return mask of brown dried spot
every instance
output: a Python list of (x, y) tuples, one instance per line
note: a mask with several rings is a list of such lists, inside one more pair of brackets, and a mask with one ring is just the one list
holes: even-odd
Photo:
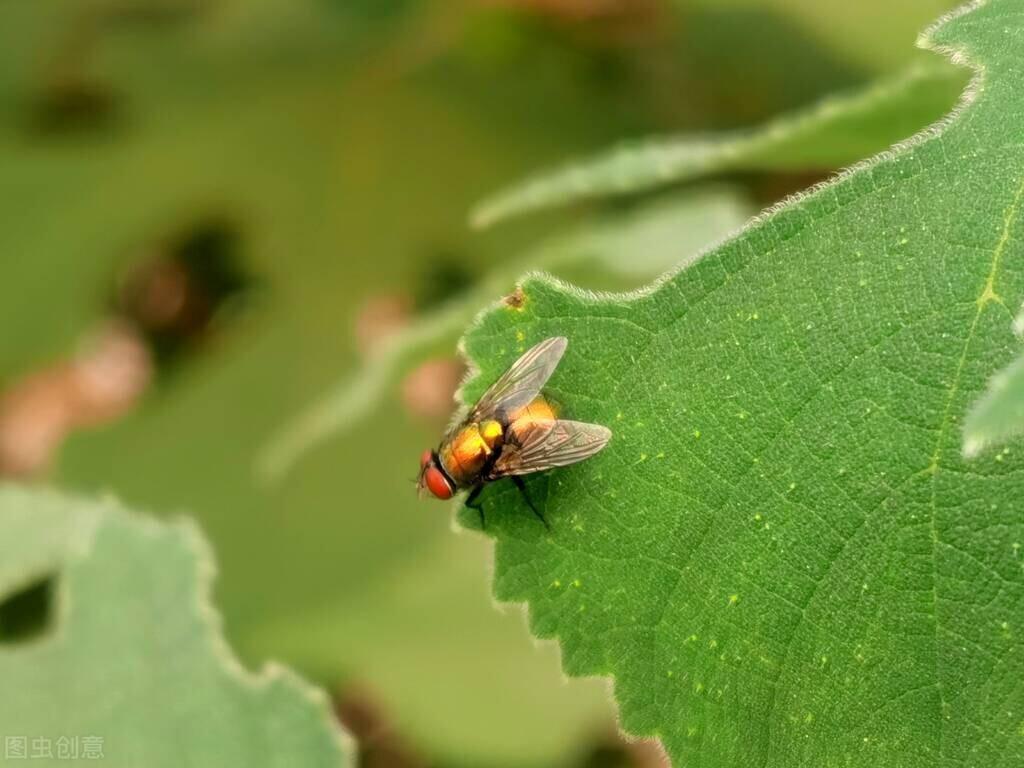
[(414, 416), (432, 421), (448, 418), (452, 411), (454, 395), (464, 374), (464, 366), (455, 359), (445, 358), (427, 361), (408, 374), (402, 384), (402, 401), (407, 411)]
[[(188, 312), (189, 307), (194, 301), (189, 275), (183, 264), (157, 256), (143, 261), (127, 275), (122, 288), (122, 304), (144, 328), (158, 330), (170, 329), (182, 323)], [(184, 320), (185, 324), (193, 324), (190, 317)]]
[(366, 687), (351, 683), (335, 696), (334, 705), (336, 715), (343, 725), (354, 735), (359, 747), (359, 757), (358, 764), (364, 768), (424, 768), (426, 764), (395, 731), (383, 713), (378, 703)]
[(69, 414), (72, 427), (86, 427), (108, 423), (122, 416), (134, 407), (151, 382), (153, 375), (153, 365), (149, 349), (139, 333), (126, 323), (111, 322), (89, 338), (73, 364), (75, 386)]
[(0, 395), (0, 476), (28, 477), (43, 471), (50, 463), (65, 438), (75, 429), (108, 423), (120, 417), (136, 405), (152, 379), (152, 360), (147, 346), (131, 327), (120, 323), (110, 323), (99, 330), (86, 342), (80, 353), (70, 360), (56, 362), (15, 382)]
[(412, 303), (410, 299), (401, 295), (383, 295), (374, 297), (366, 301), (356, 315), (354, 326), (354, 334), (357, 347), (364, 357), (369, 355), (383, 342), (406, 327), (410, 323)]
[(68, 413), (72, 378), (68, 364), (61, 364), (26, 376), (9, 387), (0, 398), (0, 476), (26, 477), (35, 474), (46, 467), (67, 433), (70, 419)]
[(526, 296), (521, 286), (517, 286), (513, 292), (504, 297), (503, 302), (508, 308), (519, 311), (522, 310), (526, 302)]
[(212, 336), (218, 325), (227, 315), (224, 308), (240, 306), (237, 300), (245, 297), (253, 282), (239, 258), (241, 243), (240, 234), (231, 220), (221, 217), (210, 217), (198, 221), (167, 236), (155, 240), (144, 246), (119, 278), (112, 305), (115, 313), (136, 326), (143, 335), (163, 373)]

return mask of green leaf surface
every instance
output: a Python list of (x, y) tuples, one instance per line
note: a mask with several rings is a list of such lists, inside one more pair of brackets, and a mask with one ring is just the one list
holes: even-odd
[(757, 129), (721, 135), (668, 137), (625, 144), (566, 167), (525, 180), (480, 202), (470, 214), (473, 226), (484, 227), (518, 215), (581, 200), (633, 193), (731, 171), (791, 171), (826, 170), (845, 166), (884, 149), (946, 113), (961, 92), (966, 79), (963, 72), (944, 63), (918, 63), (863, 90), (830, 98), (805, 110), (775, 120)]
[(222, 640), (219, 619), (208, 602), (214, 568), (209, 551), (194, 526), (183, 521), (169, 526), (134, 516), (112, 501), (82, 501), (47, 492), (0, 488), (0, 595), (5, 598), (41, 578), (55, 578), (51, 624), (40, 638), (0, 645), (0, 672), (7, 694), (0, 701), (0, 733), (4, 738), (6, 759), (16, 761), (20, 744), (32, 765), (65, 765), (70, 759), (97, 760), (108, 766), (352, 766), (351, 747), (332, 716), (327, 697), (281, 667), (270, 665), (256, 676), (243, 669)]
[[(528, 481), (551, 527), (550, 534), (529, 512), (514, 489), (497, 482), (482, 495), (489, 535), (496, 537), (495, 593), (500, 600), (528, 602), (533, 632), (560, 641), (567, 673), (612, 676), (625, 730), (660, 737), (677, 766), (1020, 766), (1024, 760), (1024, 509), (1024, 451), (964, 462), (960, 437), (965, 410), (1019, 348), (1010, 323), (1024, 296), (1024, 126), (1024, 1), (990, 0), (937, 24), (921, 42), (977, 69), (971, 99), (950, 122), (774, 211), (696, 263), (637, 295), (590, 295), (541, 277), (523, 282), (523, 308), (494, 307), (465, 337), (465, 349), (481, 371), (464, 390), (470, 403), (529, 345), (554, 334), (568, 336), (569, 348), (548, 389), (573, 418), (605, 424), (614, 430), (610, 446), (592, 460)], [(476, 513), (464, 511), (460, 522), (478, 526)]]
[(373, 413), (415, 364), (450, 350), (459, 334), (483, 304), (507, 292), (517, 276), (526, 270), (539, 269), (560, 272), (564, 269), (596, 268), (618, 277), (617, 283), (634, 286), (650, 280), (675, 265), (685, 264), (700, 254), (703, 249), (739, 228), (749, 215), (750, 209), (738, 193), (722, 188), (675, 196), (624, 214), (604, 217), (551, 238), (503, 268), (493, 270), (480, 284), (423, 316), (384, 342), (356, 372), (293, 420), (266, 448), (257, 467), (261, 476), (276, 482), (304, 455), (329, 439), (342, 436)]

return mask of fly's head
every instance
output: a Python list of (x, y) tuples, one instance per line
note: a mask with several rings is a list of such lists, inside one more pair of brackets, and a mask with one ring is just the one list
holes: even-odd
[(420, 472), (417, 485), (419, 495), (423, 496), (424, 489), (437, 498), (444, 500), (450, 499), (455, 493), (454, 483), (443, 469), (435, 451), (427, 450), (421, 455), (420, 464)]

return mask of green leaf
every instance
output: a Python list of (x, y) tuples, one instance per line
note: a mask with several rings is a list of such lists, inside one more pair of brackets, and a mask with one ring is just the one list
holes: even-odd
[(963, 72), (943, 63), (916, 64), (863, 90), (827, 99), (808, 109), (778, 119), (756, 130), (706, 137), (679, 136), (628, 143), (563, 168), (523, 181), (480, 202), (470, 214), (474, 226), (485, 227), (517, 215), (585, 199), (642, 192), (672, 183), (679, 183), (715, 174), (741, 170), (772, 171), (827, 170), (847, 165), (885, 148), (946, 113), (962, 90), (965, 79)]
[[(965, 421), (963, 450), (967, 457), (974, 457), (986, 448), (998, 446), (1024, 433), (1024, 354), (1004, 370), (994, 375), (986, 392), (971, 409)], [(1014, 321), (1014, 329), (1018, 337), (1024, 336), (1024, 311)], [(1003, 455), (1009, 454), (1009, 449), (1004, 449)]]
[(654, 278), (674, 265), (688, 263), (705, 248), (738, 228), (751, 212), (737, 193), (722, 188), (668, 198), (625, 214), (605, 217), (549, 239), (509, 266), (493, 271), (481, 284), (422, 317), (386, 341), (365, 364), (327, 396), (310, 406), (274, 438), (261, 456), (258, 469), (262, 476), (275, 482), (291, 469), (295, 462), (328, 439), (342, 435), (368, 417), (415, 364), (452, 348), (460, 330), (470, 322), (482, 304), (508, 291), (516, 276), (529, 269), (563, 270), (583, 266), (598, 267), (620, 276), (619, 283), (636, 285)]
[(131, 515), (114, 502), (82, 501), (47, 492), (0, 487), (0, 596), (8, 596), (48, 576), (54, 582), (50, 623), (42, 637), (0, 648), (0, 676), (8, 693), (0, 702), (0, 714), (7, 757), (22, 744), (33, 765), (63, 765), (73, 753), (82, 759), (101, 751), (103, 765), (122, 766), (340, 766), (354, 764), (348, 742), (333, 719), (326, 697), (280, 666), (271, 665), (255, 676), (242, 668), (221, 638), (219, 620), (208, 602), (214, 570), (208, 548), (193, 525), (183, 522), (168, 526)]
[[(964, 463), (959, 431), (967, 406), (1018, 350), (1009, 322), (1024, 297), (1024, 131), (1018, 118), (1024, 111), (1024, 1), (991, 0), (945, 20), (922, 37), (922, 45), (971, 63), (977, 74), (968, 104), (948, 123), (779, 208), (700, 261), (636, 295), (590, 295), (538, 276), (524, 281), (522, 310), (494, 307), (465, 337), (465, 349), (481, 371), (464, 390), (469, 403), (529, 345), (554, 334), (568, 336), (569, 348), (549, 387), (574, 418), (611, 426), (611, 445), (592, 460), (527, 481), (551, 528), (550, 534), (530, 513), (514, 488), (497, 482), (482, 494), (488, 533), (496, 539), (495, 592), (499, 600), (528, 602), (531, 628), (539, 637), (559, 639), (568, 674), (612, 676), (625, 730), (660, 737), (676, 765), (1020, 766), (1024, 760), (1024, 509), (1024, 452)], [(463, 511), (462, 524), (476, 525), (476, 513)]]

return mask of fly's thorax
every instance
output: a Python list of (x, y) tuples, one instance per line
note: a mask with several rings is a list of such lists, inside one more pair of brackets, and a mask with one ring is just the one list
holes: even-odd
[(476, 424), (468, 424), (460, 428), (439, 450), (439, 458), (445, 470), (460, 487), (470, 485), (476, 482), (488, 461), (495, 452), (499, 450), (503, 440), (504, 428), (498, 421), (489, 420)]
[(493, 451), (500, 446), (504, 435), (504, 427), (498, 420), (489, 420), (483, 422), (478, 425), (478, 430), (482, 439), (483, 439), (489, 449)]

